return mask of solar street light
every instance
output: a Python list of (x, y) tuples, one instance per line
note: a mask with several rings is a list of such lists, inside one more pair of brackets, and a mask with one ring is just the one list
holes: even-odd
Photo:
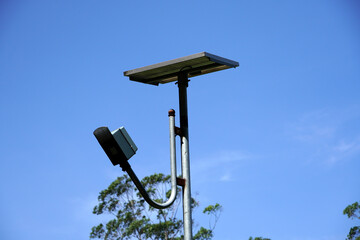
[[(175, 111), (170, 109), (169, 114), (170, 148), (171, 190), (171, 194), (168, 200), (164, 203), (155, 202), (151, 199), (127, 161), (137, 152), (137, 147), (123, 127), (112, 132), (106, 127), (101, 127), (95, 130), (94, 134), (103, 149), (111, 161), (113, 165), (120, 165), (128, 174), (137, 187), (144, 198), (152, 207), (161, 209), (169, 207), (175, 201), (177, 190), (177, 184), (183, 187), (183, 206), (184, 240), (192, 240), (191, 195), (189, 149), (188, 124), (187, 95), (187, 90), (189, 78), (239, 66), (238, 62), (221, 57), (205, 52), (195, 54), (131, 70), (124, 72), (124, 76), (128, 76), (130, 80), (153, 85), (157, 85), (177, 81), (179, 92), (180, 128), (175, 127)], [(182, 171), (181, 178), (177, 178), (176, 169), (176, 154), (175, 137), (177, 134), (181, 139), (181, 167)]]
[(181, 181), (178, 181), (183, 188), (183, 209), (184, 231), (184, 240), (191, 240), (192, 238), (191, 196), (189, 151), (188, 122), (187, 97), (188, 78), (202, 75), (230, 68), (234, 68), (239, 66), (238, 62), (221, 57), (205, 52), (195, 54), (167, 61), (127, 71), (124, 72), (124, 76), (128, 76), (130, 80), (153, 85), (157, 85), (177, 81), (179, 92), (180, 126), (176, 132), (181, 138), (181, 151), (182, 177)]

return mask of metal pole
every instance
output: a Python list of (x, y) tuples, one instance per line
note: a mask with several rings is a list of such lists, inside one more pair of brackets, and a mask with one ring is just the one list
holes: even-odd
[(183, 210), (184, 232), (184, 240), (192, 240), (192, 227), (191, 204), (191, 198), (190, 175), (190, 171), (189, 148), (188, 125), (187, 97), (188, 77), (188, 72), (180, 72), (178, 76), (179, 98), (180, 119), (181, 139), (181, 158), (182, 174), (182, 178), (185, 179), (185, 186), (183, 186)]
[(127, 172), (130, 177), (147, 203), (153, 207), (158, 209), (162, 209), (167, 208), (173, 204), (176, 198), (177, 192), (177, 182), (176, 159), (176, 155), (175, 126), (175, 112), (172, 108), (168, 113), (169, 117), (170, 147), (170, 157), (171, 179), (171, 194), (168, 200), (164, 203), (160, 203), (153, 201), (132, 169), (129, 163), (126, 160), (126, 168), (122, 169)]

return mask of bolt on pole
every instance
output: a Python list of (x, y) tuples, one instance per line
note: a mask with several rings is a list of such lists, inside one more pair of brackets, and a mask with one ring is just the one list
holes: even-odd
[(182, 178), (185, 179), (185, 186), (183, 186), (183, 210), (184, 232), (184, 240), (192, 240), (192, 225), (191, 202), (190, 172), (189, 146), (188, 125), (188, 120), (187, 97), (188, 78), (188, 74), (185, 70), (185, 72), (180, 72), (178, 77), (179, 99), (180, 118), (181, 140), (181, 158), (182, 174)]

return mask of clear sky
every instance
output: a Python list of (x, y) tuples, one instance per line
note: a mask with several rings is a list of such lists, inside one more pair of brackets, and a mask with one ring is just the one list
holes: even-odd
[[(204, 51), (240, 62), (240, 67), (191, 79), (188, 91), (192, 190), (202, 206), (218, 202), (225, 207), (215, 231), (215, 240), (247, 239), (251, 236), (262, 236), (277, 240), (333, 240), (344, 239), (350, 227), (359, 223), (344, 216), (342, 212), (347, 205), (360, 200), (360, 4), (356, 0), (246, 1), (101, 1), (97, 0), (75, 1), (1, 0), (0, 5), (0, 119), (1, 123), (0, 154), (0, 238), (8, 240), (76, 240), (88, 239), (91, 227), (104, 219), (91, 213), (97, 202), (97, 194), (122, 173), (120, 168), (114, 168), (91, 133), (99, 126), (107, 126), (112, 130), (124, 125), (139, 148), (138, 152), (130, 161), (135, 172), (141, 177), (157, 172), (169, 173), (168, 111), (171, 107), (178, 111), (177, 86), (173, 83), (156, 87), (130, 81), (122, 75), (124, 71)], [(199, 224), (207, 226), (207, 220), (197, 216)]]

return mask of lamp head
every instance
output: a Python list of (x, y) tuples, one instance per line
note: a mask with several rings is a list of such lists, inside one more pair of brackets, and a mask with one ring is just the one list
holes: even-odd
[(135, 144), (130, 137), (124, 127), (119, 128), (112, 132), (106, 127), (99, 127), (94, 131), (94, 135), (114, 166), (118, 164), (121, 166), (124, 171), (130, 166), (127, 161), (136, 153), (137, 149)]

